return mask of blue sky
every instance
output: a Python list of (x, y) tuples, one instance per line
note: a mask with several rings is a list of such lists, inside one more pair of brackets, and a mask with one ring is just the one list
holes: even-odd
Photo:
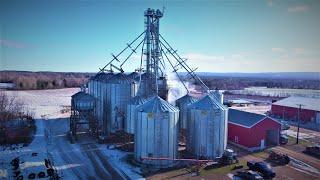
[[(122, 48), (144, 30), (143, 11), (149, 7), (162, 9), (164, 4), (166, 8), (164, 16), (161, 20), (160, 32), (178, 51), (181, 56), (188, 58), (189, 64), (193, 67), (199, 67), (198, 71), (219, 72), (320, 72), (320, 1), (315, 0), (303, 1), (286, 0), (262, 1), (219, 0), (195, 1), (132, 1), (60, 1), (13, 1), (1, 0), (0, 5), (0, 70), (60, 71), (87, 72), (95, 72), (111, 59), (111, 53), (117, 54)], [(126, 67), (128, 71), (134, 69), (138, 59), (136, 54)]]

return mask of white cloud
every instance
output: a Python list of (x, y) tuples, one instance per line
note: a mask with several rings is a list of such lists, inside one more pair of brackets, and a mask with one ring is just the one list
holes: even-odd
[(280, 53), (285, 52), (285, 49), (281, 48), (271, 48), (272, 52)]
[(300, 5), (296, 6), (288, 7), (288, 12), (296, 13), (300, 12), (304, 12), (308, 10), (310, 8), (308, 6), (304, 5)]

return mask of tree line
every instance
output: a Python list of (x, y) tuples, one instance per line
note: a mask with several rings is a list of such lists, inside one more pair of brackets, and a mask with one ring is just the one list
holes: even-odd
[(0, 71), (0, 83), (12, 83), (15, 85), (15, 89), (20, 90), (28, 90), (49, 89), (68, 88), (73, 87), (79, 87), (87, 81), (94, 73), (85, 73), (63, 72), (38, 72), (16, 71)]

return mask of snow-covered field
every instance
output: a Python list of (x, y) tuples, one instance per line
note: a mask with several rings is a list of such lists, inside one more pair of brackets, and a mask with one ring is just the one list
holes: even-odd
[(276, 88), (256, 87), (249, 87), (242, 90), (231, 90), (230, 92), (234, 93), (234, 94), (253, 95), (262, 96), (281, 97), (296, 96), (305, 97), (309, 97), (320, 98), (320, 90), (306, 89), (294, 89)]
[(60, 118), (67, 117), (70, 115), (67, 113), (61, 113), (61, 111), (64, 107), (65, 106), (70, 106), (71, 102), (71, 96), (80, 90), (79, 88), (66, 88), (66, 89), (44, 90), (37, 90), (15, 91), (5, 91), (5, 92), (9, 97), (13, 97), (21, 101), (25, 104), (26, 108), (34, 113), (35, 113), (35, 118), (39, 119), (44, 117), (49, 118)]
[(14, 179), (14, 172), (10, 163), (12, 159), (19, 157), (20, 161), (20, 173), (26, 180), (30, 173), (38, 173), (42, 171), (46, 172), (44, 159), (50, 159), (53, 163), (54, 167), (57, 171), (59, 176), (63, 179), (137, 179), (142, 178), (139, 174), (140, 170), (138, 167), (134, 167), (125, 162), (125, 157), (129, 154), (121, 151), (107, 149), (107, 145), (103, 144), (98, 144), (88, 136), (82, 138), (74, 144), (70, 144), (67, 137), (69, 129), (69, 113), (61, 113), (65, 106), (70, 106), (71, 95), (80, 90), (76, 88), (67, 88), (69, 89), (47, 90), (23, 91), (5, 91), (10, 96), (14, 96), (25, 103), (26, 107), (34, 112), (36, 120), (37, 131), (34, 140), (27, 146), (18, 145), (14, 148), (12, 147), (0, 147), (0, 179)]

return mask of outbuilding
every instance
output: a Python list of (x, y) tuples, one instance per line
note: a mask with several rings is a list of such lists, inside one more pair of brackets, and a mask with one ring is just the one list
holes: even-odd
[(228, 112), (228, 141), (231, 143), (239, 146), (250, 151), (253, 151), (265, 149), (266, 147), (278, 145), (280, 136), (281, 127), (281, 123), (274, 119), (265, 115), (249, 112), (242, 111), (230, 108)]
[(300, 115), (300, 119), (305, 122), (314, 122), (320, 124), (320, 98), (300, 97), (295, 97), (293, 96), (274, 102), (271, 107), (271, 114), (276, 117), (287, 120), (297, 120), (298, 118), (299, 105), (301, 105)]

